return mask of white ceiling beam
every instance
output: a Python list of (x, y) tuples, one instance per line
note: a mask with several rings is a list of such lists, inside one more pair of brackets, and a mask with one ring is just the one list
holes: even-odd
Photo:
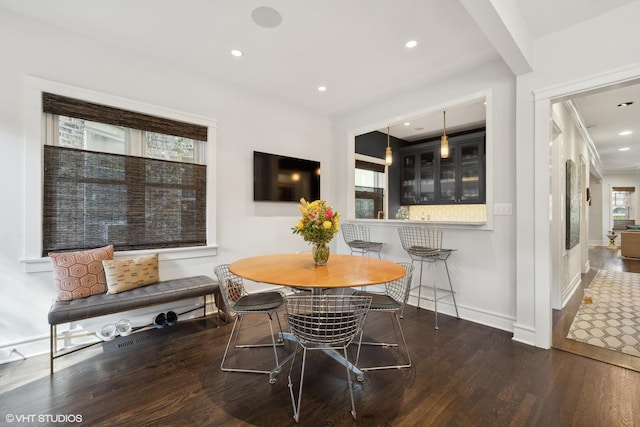
[(530, 35), (528, 27), (514, 0), (460, 0), (461, 3), (516, 76), (531, 72), (533, 63), (533, 41)]

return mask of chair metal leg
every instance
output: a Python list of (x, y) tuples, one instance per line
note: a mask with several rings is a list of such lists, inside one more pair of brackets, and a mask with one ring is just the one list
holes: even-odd
[(460, 320), (458, 309), (455, 298), (455, 292), (453, 291), (452, 284), (446, 260), (444, 260), (444, 263), (449, 283), (450, 288), (455, 310), (456, 312), (456, 318)]
[[(269, 319), (269, 325), (272, 343), (270, 344), (247, 344), (239, 345), (237, 344), (244, 315), (239, 313), (234, 322), (221, 363), (221, 370), (227, 372), (234, 372), (255, 373), (270, 374), (270, 383), (275, 383), (275, 378), (272, 373), (279, 373), (280, 365), (277, 353), (277, 346), (282, 344), (277, 344), (273, 328), (271, 313), (266, 313)], [(224, 367), (225, 363), (232, 340), (234, 344), (234, 349), (241, 348), (249, 348), (272, 347), (275, 361), (275, 368), (270, 370), (261, 370), (238, 368)], [(278, 339), (279, 343), (282, 339)]]
[(439, 330), (438, 321), (438, 314), (437, 303), (438, 299), (437, 296), (436, 275), (436, 263), (434, 262), (432, 263), (433, 267), (432, 269), (433, 277), (433, 296), (434, 302), (435, 324), (435, 330)]
[(349, 363), (347, 357), (347, 348), (345, 345), (343, 348), (344, 358), (346, 362), (345, 364), (348, 383), (349, 390), (351, 401), (351, 413), (353, 417), (354, 421), (356, 418), (356, 412), (354, 399), (353, 392), (352, 380), (349, 367)]
[[(369, 371), (389, 369), (398, 369), (411, 367), (412, 362), (411, 361), (407, 344), (400, 321), (400, 316), (397, 311), (395, 312), (388, 312), (391, 317), (392, 315), (392, 325), (394, 329), (394, 335), (396, 339), (396, 343), (376, 342), (362, 342), (364, 327), (361, 332), (356, 357), (355, 365), (359, 367), (363, 371)], [(376, 346), (388, 348), (390, 347), (397, 348), (400, 352), (400, 347), (398, 337), (398, 332), (399, 330), (406, 357), (407, 363), (403, 364), (374, 366), (368, 367), (363, 367), (359, 365), (359, 358), (362, 345)]]
[(293, 368), (295, 360), (295, 356), (298, 352), (301, 346), (297, 343), (296, 347), (291, 365), (289, 374), (288, 378), (289, 384), (288, 383), (294, 413), (293, 417), (297, 424), (299, 420), (300, 411), (303, 385), (306, 360), (307, 349), (303, 347), (303, 351), (301, 371), (300, 378), (300, 384), (298, 392), (298, 400), (296, 404), (295, 396), (293, 390), (293, 384), (291, 379), (291, 375)]
[(418, 304), (417, 309), (422, 308), (420, 307), (421, 297), (421, 289), (423, 285), (422, 279), (423, 271), (423, 265), (424, 261), (425, 260), (421, 259), (420, 264), (420, 273), (418, 291), (419, 289), (418, 298)]

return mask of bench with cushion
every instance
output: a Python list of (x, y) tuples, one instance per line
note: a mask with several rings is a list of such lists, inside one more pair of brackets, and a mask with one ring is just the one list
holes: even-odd
[(50, 347), (51, 352), (50, 367), (52, 375), (54, 371), (53, 360), (71, 352), (57, 353), (57, 325), (125, 311), (131, 310), (198, 297), (205, 297), (205, 302), (202, 313), (206, 316), (206, 296), (218, 293), (218, 285), (217, 281), (207, 276), (196, 276), (164, 281), (114, 294), (105, 293), (68, 301), (53, 301), (48, 316), (48, 321), (50, 325)]
[(113, 245), (105, 247), (82, 251), (50, 254), (54, 268), (54, 277), (58, 294), (48, 313), (48, 322), (50, 326), (50, 370), (53, 375), (55, 359), (86, 347), (86, 345), (64, 352), (57, 353), (57, 325), (162, 304), (204, 296), (203, 313), (206, 317), (206, 296), (219, 293), (218, 281), (205, 275), (161, 281), (158, 275), (157, 254), (131, 260), (113, 260)]

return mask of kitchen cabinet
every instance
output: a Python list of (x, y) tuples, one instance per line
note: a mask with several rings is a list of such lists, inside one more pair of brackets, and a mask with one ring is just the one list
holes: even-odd
[(440, 139), (404, 148), (400, 150), (402, 164), (401, 171), (401, 205), (439, 204), (456, 204), (460, 203), (477, 204), (485, 203), (485, 131), (481, 130), (449, 137), (449, 157), (445, 159), (440, 157)]

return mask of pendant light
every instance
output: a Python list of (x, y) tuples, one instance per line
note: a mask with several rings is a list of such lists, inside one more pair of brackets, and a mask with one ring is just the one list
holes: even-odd
[(393, 161), (392, 152), (390, 146), (389, 126), (387, 129), (387, 145), (385, 157), (385, 163), (387, 166), (391, 166)]
[(448, 139), (446, 133), (446, 111), (444, 111), (443, 114), (443, 134), (441, 137), (440, 157), (443, 158), (448, 158), (449, 156), (449, 150)]

